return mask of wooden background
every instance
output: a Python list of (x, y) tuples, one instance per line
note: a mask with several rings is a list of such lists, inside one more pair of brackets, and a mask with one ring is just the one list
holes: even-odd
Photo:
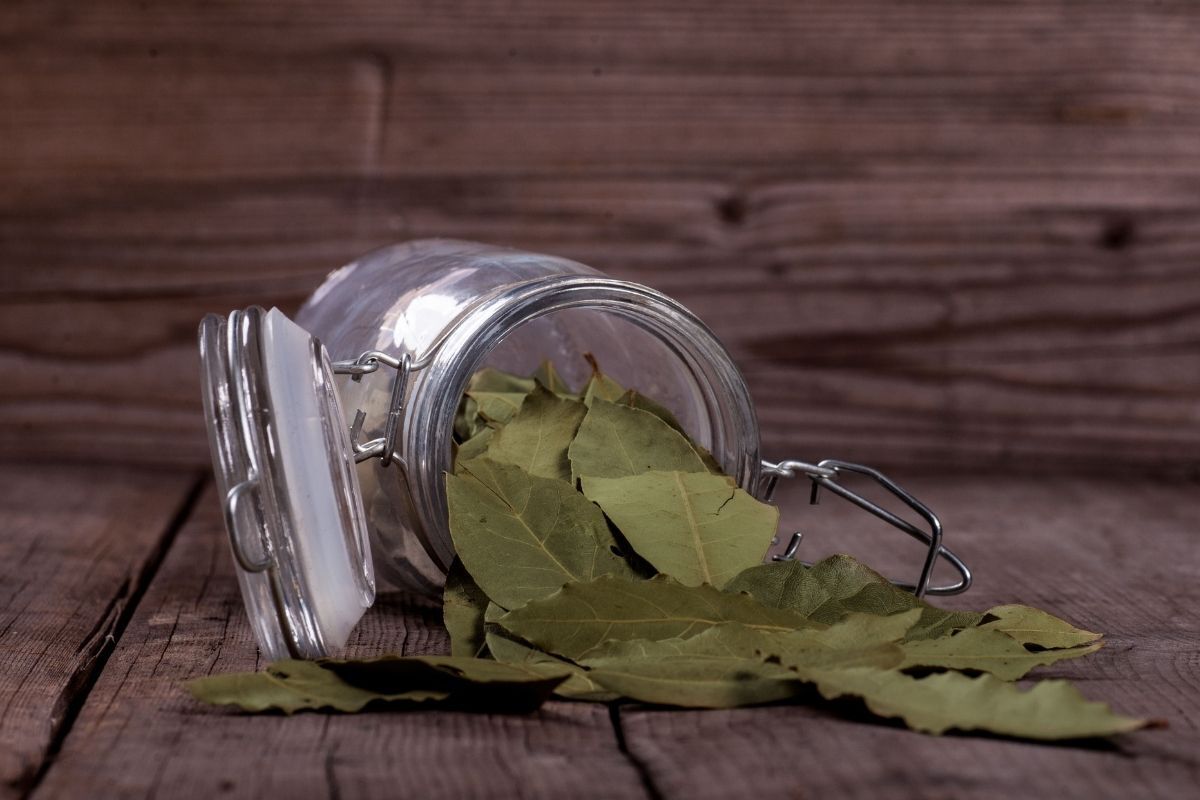
[[(0, 460), (0, 635), (0, 798), (284, 796), (760, 797), (1184, 797), (1200, 782), (1196, 532), (1200, 471), (1200, 5), (1192, 0), (956, 0), (936, 3), (875, 0), (553, 0), (459, 3), (393, 0), (0, 0)], [(1102, 747), (1050, 747), (964, 736), (935, 739), (792, 707), (699, 713), (552, 704), (532, 718), (438, 713), (249, 719), (197, 706), (182, 693), (182, 679), (259, 665), (225, 548), (202, 433), (194, 336), (201, 315), (256, 303), (294, 309), (329, 270), (379, 245), (428, 235), (470, 238), (561, 254), (670, 292), (705, 317), (736, 353), (760, 407), (767, 455), (850, 458), (884, 466), (944, 514), (956, 549), (977, 569), (977, 586), (952, 608), (1026, 601), (1111, 635), (1109, 648), (1058, 671), (1126, 713), (1166, 718), (1171, 725)], [(389, 594), (357, 628), (350, 653), (444, 651), (436, 607)], [(858, 531), (849, 506), (826, 503), (802, 554), (845, 548), (879, 565), (896, 535)], [(784, 530), (811, 527), (794, 485)]]
[(708, 321), (736, 352), (759, 405), (769, 455), (858, 458), (878, 464), (1196, 473), (1200, 442), (1200, 11), (1194, 3), (1114, 0), (912, 3), (871, 0), (708, 2), (527, 2), (4, 0), (0, 16), (0, 456), (196, 464), (205, 461), (193, 330), (202, 314), (257, 303), (294, 308), (328, 270), (378, 245), (420, 236), (459, 236), (562, 254), (672, 293)]

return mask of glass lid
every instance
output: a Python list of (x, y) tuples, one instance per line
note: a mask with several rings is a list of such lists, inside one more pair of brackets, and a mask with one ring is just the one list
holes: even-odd
[(251, 307), (228, 316), (208, 315), (201, 323), (199, 336), (206, 421), (225, 523), (243, 597), (259, 645), (268, 659), (322, 657), (343, 646), (352, 628), (375, 599), (374, 575), (353, 451), (327, 353), (319, 341), (279, 311)]

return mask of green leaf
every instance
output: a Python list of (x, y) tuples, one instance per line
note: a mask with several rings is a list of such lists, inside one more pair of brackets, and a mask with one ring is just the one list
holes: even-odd
[(457, 466), (485, 454), (496, 431), (494, 429), (485, 427), (458, 446), (455, 455), (455, 464), (457, 472)]
[(446, 475), (451, 537), (460, 560), (487, 596), (507, 609), (553, 593), (570, 581), (589, 581), (601, 575), (634, 575), (626, 561), (614, 552), (615, 542), (601, 511), (566, 482), (530, 475), (518, 466), (493, 462), (483, 457), (461, 464), (459, 475)]
[(728, 640), (739, 638), (750, 629), (722, 625), (709, 628), (688, 639), (673, 638), (661, 641), (640, 640), (625, 642), (610, 642), (586, 662), (591, 680), (613, 692), (641, 702), (685, 707), (720, 708), (759, 704), (787, 699), (795, 694), (802, 685), (797, 675), (779, 664), (743, 655), (741, 648)]
[(511, 611), (497, 621), (504, 629), (541, 649), (576, 661), (593, 653), (607, 640), (689, 638), (710, 627), (726, 622), (739, 622), (755, 630), (786, 631), (813, 625), (799, 615), (787, 610), (764, 608), (749, 597), (724, 593), (709, 586), (687, 587), (665, 576), (642, 581), (633, 581), (611, 576), (604, 576), (589, 582), (570, 583), (554, 594)]
[(375, 691), (393, 691), (398, 687), (414, 686), (453, 693), (481, 688), (509, 690), (528, 684), (541, 685), (549, 682), (547, 693), (569, 674), (566, 669), (558, 670), (555, 681), (547, 681), (546, 675), (535, 672), (519, 665), (505, 664), (489, 659), (449, 656), (410, 656), (387, 655), (369, 659), (348, 659), (326, 658), (317, 663), (351, 685)]
[(784, 666), (795, 668), (822, 668), (864, 666), (891, 668), (900, 666), (905, 656), (898, 644), (918, 620), (920, 612), (916, 609), (889, 616), (851, 613), (826, 629), (809, 629), (783, 633), (765, 632), (759, 634), (763, 640), (759, 648), (777, 657)]
[(584, 357), (591, 366), (592, 372), (583, 394), (583, 400), (586, 406), (590, 408), (594, 400), (599, 399), (611, 402), (617, 400), (625, 391), (623, 386), (603, 373), (594, 355), (590, 353), (585, 353)]
[(741, 571), (761, 562), (775, 534), (779, 517), (779, 508), (760, 502), (738, 487), (730, 478), (703, 472), (650, 472), (618, 478), (583, 477), (583, 493), (600, 507), (617, 526), (634, 550), (660, 571), (691, 587), (704, 583), (720, 588)]
[[(476, 403), (478, 417), (486, 422), (502, 425), (508, 422), (520, 409), (527, 394), (500, 392), (485, 392), (473, 391), (468, 393), (468, 397)], [(476, 430), (481, 429), (477, 426)]]
[(475, 372), (471, 378), (467, 387), (468, 391), (472, 391), (496, 393), (513, 393), (523, 395), (527, 394), (535, 388), (536, 382), (534, 378), (521, 376), (506, 372), (490, 367), (486, 367)]
[(915, 608), (922, 609), (922, 615), (907, 636), (911, 640), (940, 637), (954, 630), (975, 626), (984, 615), (976, 612), (954, 612), (938, 609), (918, 599), (911, 593), (894, 585), (884, 577), (846, 555), (835, 555), (809, 567), (797, 561), (767, 563), (747, 569), (724, 586), (727, 592), (745, 592), (769, 607), (791, 609), (814, 621), (829, 624), (852, 612), (889, 615)]
[(319, 662), (322, 667), (331, 671), (348, 684), (367, 690), (386, 693), (401, 687), (419, 687), (448, 693), (442, 705), (471, 710), (491, 710), (515, 713), (527, 713), (539, 707), (568, 676), (568, 671), (564, 669), (553, 672), (529, 669), (520, 665), (503, 664), (493, 660), (447, 656), (389, 656), (363, 660), (325, 659)]
[(592, 403), (569, 450), (573, 477), (622, 477), (654, 471), (706, 472), (705, 465), (686, 437), (652, 414), (642, 410), (597, 399)]
[(1033, 668), (1092, 653), (1100, 648), (1101, 642), (1065, 649), (1031, 651), (1003, 631), (968, 628), (944, 637), (907, 642), (904, 646), (905, 659), (900, 668), (932, 667), (989, 672), (1004, 680), (1012, 681), (1023, 677)]
[(489, 601), (462, 564), (461, 560), (456, 559), (448, 572), (443, 594), (443, 619), (451, 640), (451, 652), (453, 656), (478, 657), (485, 651), (484, 632), (484, 613)]
[(518, 665), (535, 672), (544, 673), (548, 676), (560, 675), (564, 669), (569, 676), (555, 688), (554, 694), (561, 698), (598, 702), (608, 702), (619, 699), (619, 695), (607, 690), (592, 680), (587, 671), (576, 665), (546, 654), (497, 632), (487, 631), (486, 638), (488, 649), (496, 660), (505, 663)]
[(979, 629), (1002, 631), (1023, 644), (1050, 649), (1078, 647), (1099, 640), (1103, 634), (1079, 629), (1061, 619), (1041, 610), (1021, 605), (1004, 605), (989, 609), (984, 616), (984, 622), (979, 625)]
[(601, 373), (595, 373), (589, 380), (583, 395), (583, 402), (589, 409), (597, 399), (610, 402), (617, 401), (625, 392), (625, 388), (612, 379)]
[(497, 623), (500, 618), (506, 614), (508, 610), (493, 601), (489, 601), (484, 612), (484, 618), (485, 626)]
[[(673, 429), (687, 437), (686, 432), (672, 413), (662, 405), (640, 393), (634, 389), (630, 389), (613, 400), (616, 404), (634, 408), (653, 414)], [(602, 399), (611, 399), (607, 397)]]
[(568, 481), (572, 478), (567, 452), (587, 411), (582, 402), (561, 398), (540, 384), (526, 398), (520, 409), (503, 428), (495, 432), (487, 447), (487, 457), (494, 461), (518, 465), (531, 475)]
[(483, 421), (479, 419), (478, 404), (472, 397), (464, 394), (454, 421), (454, 433), (459, 442), (464, 442), (478, 434), (483, 428)]
[(801, 687), (803, 669), (856, 666), (891, 667), (901, 662), (902, 654), (894, 642), (902, 637), (919, 612), (912, 612), (892, 618), (855, 614), (832, 628), (780, 632), (756, 630), (738, 623), (722, 623), (687, 639), (608, 641), (584, 661), (592, 680), (616, 692), (643, 702), (691, 707), (727, 707), (760, 703), (789, 698)]
[[(476, 372), (470, 380), (458, 413), (455, 420), (454, 431), (460, 443), (470, 439), (485, 429), (485, 422), (481, 412), (481, 404), (470, 394), (477, 393), (509, 395), (507, 402), (518, 402), (516, 396), (523, 397), (535, 388), (536, 383), (533, 379), (515, 375), (491, 368), (485, 368)], [(501, 421), (506, 420), (510, 414), (501, 401), (492, 399), (490, 403), (490, 411), (497, 416), (491, 418)]]
[(543, 361), (532, 377), (544, 387), (554, 394), (572, 399), (576, 399), (574, 391), (559, 374), (551, 361), (547, 359)]
[(277, 710), (292, 713), (299, 710), (328, 709), (354, 713), (373, 703), (396, 705), (434, 704), (470, 709), (527, 712), (538, 708), (568, 674), (565, 669), (553, 674), (481, 659), (438, 656), (387, 656), (368, 660), (327, 659), (317, 662), (286, 660), (272, 664), (266, 672), (211, 676), (190, 682), (187, 687), (198, 700), (219, 705), (236, 705), (247, 711)]
[(371, 703), (423, 703), (445, 701), (450, 694), (443, 690), (413, 686), (386, 693), (366, 690), (345, 682), (334, 673), (308, 661), (286, 660), (274, 663), (265, 672), (237, 673), (210, 676), (187, 682), (187, 688), (196, 699), (214, 705), (235, 705), (248, 712), (279, 711), (290, 714), (302, 710), (328, 709), (345, 712), (358, 712)]
[(1109, 736), (1146, 727), (1147, 721), (1117, 715), (1104, 703), (1087, 701), (1069, 682), (1056, 680), (1040, 682), (1027, 691), (989, 674), (970, 677), (957, 672), (940, 673), (918, 678), (893, 670), (856, 668), (813, 672), (809, 676), (826, 699), (850, 696), (862, 698), (870, 711), (881, 717), (902, 719), (910, 728), (938, 735), (952, 729), (964, 731), (980, 730), (1002, 735), (1043, 740), (1066, 740)]

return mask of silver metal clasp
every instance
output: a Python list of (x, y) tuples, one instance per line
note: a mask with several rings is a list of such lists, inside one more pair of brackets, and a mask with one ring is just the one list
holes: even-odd
[[(773, 500), (780, 478), (804, 475), (812, 481), (810, 504), (817, 505), (822, 488), (830, 491), (927, 545), (928, 549), (918, 580), (914, 583), (893, 582), (920, 597), (927, 595), (954, 595), (966, 591), (972, 583), (971, 571), (960, 558), (942, 545), (943, 531), (941, 521), (933, 511), (881, 472), (866, 466), (828, 458), (816, 464), (795, 460), (788, 460), (775, 463), (763, 461), (764, 482), (761, 494), (765, 502)], [(844, 486), (838, 479), (844, 471), (868, 476), (922, 517), (929, 529), (924, 530)], [(961, 576), (957, 583), (933, 587), (929, 585), (938, 556), (948, 561)], [(798, 530), (792, 536), (783, 554), (775, 556), (775, 560), (793, 560), (804, 535)]]
[(363, 376), (377, 371), (381, 365), (397, 370), (392, 385), (390, 403), (383, 436), (364, 443), (359, 441), (366, 415), (361, 409), (357, 409), (350, 430), (350, 437), (356, 463), (375, 457), (379, 458), (384, 467), (395, 461), (399, 461), (402, 468), (406, 466), (396, 453), (400, 424), (404, 410), (404, 404), (410, 376), (415, 367), (410, 354), (396, 358), (380, 351), (367, 351), (354, 360), (332, 362), (333, 373), (350, 375), (353, 381), (360, 382)]

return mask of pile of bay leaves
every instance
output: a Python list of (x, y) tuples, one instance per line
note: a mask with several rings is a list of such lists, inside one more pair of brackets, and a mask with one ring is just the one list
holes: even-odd
[(796, 562), (762, 563), (778, 526), (778, 511), (738, 487), (662, 406), (604, 375), (593, 362), (593, 376), (577, 393), (546, 363), (529, 379), (486, 368), (474, 375), (455, 422), (456, 454), (453, 474), (446, 475), (451, 534), (458, 557), (444, 589), (444, 615), (453, 655), (277, 663), (260, 673), (214, 676), (190, 684), (195, 697), (252, 711), (326, 708), (354, 712), (369, 704), (521, 711), (535, 708), (550, 696), (603, 703), (623, 700), (677, 707), (718, 708), (768, 703), (852, 699), (879, 717), (896, 718), (918, 731), (977, 730), (1031, 739), (1071, 739), (1128, 733), (1147, 724), (1085, 699), (1065, 680), (1045, 680), (1027, 688), (1014, 683), (1034, 668), (1096, 651), (1101, 637), (1029, 606), (1005, 605), (982, 612), (943, 611), (923, 602), (848, 556), (834, 556), (811, 566)]

